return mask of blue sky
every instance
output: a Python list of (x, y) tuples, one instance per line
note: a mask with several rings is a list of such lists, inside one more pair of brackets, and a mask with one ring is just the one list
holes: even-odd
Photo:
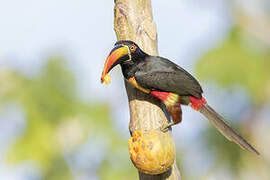
[[(99, 83), (99, 79), (105, 58), (114, 43), (116, 39), (113, 29), (113, 1), (100, 0), (95, 2), (83, 0), (74, 1), (70, 0), (61, 0), (55, 1), (51, 0), (43, 1), (27, 0), (23, 1), (15, 0), (0, 2), (0, 65), (12, 66), (28, 75), (32, 75), (39, 71), (42, 66), (50, 54), (59, 54), (64, 56), (69, 60), (71, 69), (75, 72), (79, 81), (80, 92), (85, 96), (90, 96), (89, 89), (93, 92), (99, 92), (99, 97), (104, 97), (104, 87)], [(180, 1), (174, 0), (169, 3), (156, 0), (152, 2), (154, 18), (156, 22), (158, 30), (158, 43), (160, 55), (173, 60), (190, 70), (194, 60), (213, 45), (217, 43), (231, 26), (229, 11), (226, 1), (222, 0), (215, 1), (209, 0), (205, 2), (191, 1)]]

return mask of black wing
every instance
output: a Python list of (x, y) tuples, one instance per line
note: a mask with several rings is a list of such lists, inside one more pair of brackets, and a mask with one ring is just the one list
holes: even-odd
[(150, 56), (146, 61), (141, 67), (135, 74), (135, 78), (139, 85), (145, 88), (153, 90), (157, 90), (171, 92), (178, 94), (181, 96), (189, 96), (191, 95), (197, 98), (201, 98), (202, 90), (201, 86), (195, 78), (190, 74), (182, 68), (176, 64), (164, 58), (156, 56)]

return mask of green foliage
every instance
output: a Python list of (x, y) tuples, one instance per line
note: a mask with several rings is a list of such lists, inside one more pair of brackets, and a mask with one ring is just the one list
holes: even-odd
[(138, 173), (136, 169), (132, 164), (131, 160), (128, 158), (129, 156), (128, 148), (126, 143), (122, 148), (122, 150), (118, 148), (116, 153), (115, 149), (116, 150), (114, 147), (115, 150), (111, 151), (105, 159), (101, 165), (98, 171), (99, 177), (103, 180), (123, 180), (127, 179), (134, 180), (138, 179)]
[[(270, 73), (269, 69), (270, 65), (270, 60), (269, 49), (267, 52), (267, 47), (260, 49), (257, 45), (253, 46), (250, 42), (257, 43), (261, 43), (258, 42), (245, 39), (240, 30), (236, 28), (234, 28), (226, 40), (218, 47), (205, 54), (203, 58), (196, 63), (196, 70), (200, 79), (207, 81), (212, 81), (225, 88), (229, 88), (232, 86), (240, 86), (246, 89), (250, 95), (252, 104), (254, 109), (250, 109), (252, 114), (266, 103), (269, 102), (269, 95)], [(216, 161), (212, 171), (224, 168), (225, 167), (230, 170), (236, 179), (243, 170), (243, 163), (252, 164), (249, 157), (254, 157), (254, 155), (241, 149), (236, 145), (227, 140), (212, 127), (206, 130), (204, 134), (206, 145), (214, 156)], [(244, 121), (242, 125), (236, 124), (242, 128), (245, 123), (246, 131), (248, 133), (252, 125), (248, 123), (252, 121)], [(251, 137), (251, 134), (246, 134), (245, 138)], [(253, 119), (254, 125), (257, 119)], [(234, 117), (235, 121), (238, 117)]]
[[(12, 163), (18, 163), (25, 160), (31, 160), (40, 165), (45, 179), (66, 179), (72, 179), (71, 173), (63, 155), (71, 154), (90, 137), (99, 136), (108, 144), (109, 149), (100, 168), (100, 175), (104, 180), (111, 176), (117, 179), (125, 179), (126, 175), (131, 172), (135, 175), (136, 170), (131, 165), (128, 157), (127, 140), (120, 137), (113, 128), (109, 113), (109, 107), (105, 104), (84, 104), (76, 95), (75, 83), (73, 75), (65, 68), (64, 61), (59, 57), (53, 57), (48, 62), (42, 73), (31, 79), (11, 70), (0, 71), (0, 82), (2, 86), (0, 92), (0, 106), (11, 101), (19, 103), (25, 113), (27, 122), (25, 131), (11, 146), (7, 156), (7, 162)], [(108, 166), (108, 162), (114, 162), (114, 167)], [(125, 149), (124, 155), (117, 152), (122, 151)], [(115, 166), (118, 162), (120, 167)], [(130, 164), (127, 169), (126, 164)]]
[[(204, 134), (206, 142), (205, 141), (206, 145), (209, 149), (215, 156), (216, 157), (216, 161), (215, 168), (219, 167), (220, 168), (221, 168), (225, 165), (229, 166), (233, 172), (233, 173), (237, 173), (240, 167), (241, 153), (245, 152), (239, 147), (239, 146), (234, 143), (229, 141), (222, 135), (213, 127), (212, 126), (208, 128), (207, 128)], [(250, 153), (248, 152), (246, 152), (246, 153)]]
[(252, 47), (248, 46), (246, 41), (242, 40), (239, 32), (235, 29), (234, 29), (227, 40), (219, 47), (213, 50), (208, 53), (197, 63), (196, 68), (199, 77), (204, 80), (212, 80), (216, 82), (220, 85), (224, 87), (228, 87), (234, 85), (239, 85), (245, 88), (250, 92), (252, 99), (255, 104), (259, 104), (264, 102), (268, 98), (268, 89), (270, 81), (270, 73), (269, 69), (270, 65), (270, 58), (269, 54), (256, 52)]

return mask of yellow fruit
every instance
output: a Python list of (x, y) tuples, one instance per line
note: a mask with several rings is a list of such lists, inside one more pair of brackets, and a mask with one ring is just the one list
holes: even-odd
[(167, 134), (156, 130), (151, 131), (142, 133), (141, 131), (137, 131), (133, 133), (132, 137), (128, 140), (129, 145), (129, 149), (130, 157), (132, 161), (136, 168), (143, 172), (147, 174), (153, 174), (151, 175), (160, 174), (166, 172), (170, 168), (174, 161), (175, 157), (175, 146), (173, 141), (171, 137)]
[(104, 77), (104, 80), (107, 85), (110, 83), (111, 76), (108, 74), (107, 73)]

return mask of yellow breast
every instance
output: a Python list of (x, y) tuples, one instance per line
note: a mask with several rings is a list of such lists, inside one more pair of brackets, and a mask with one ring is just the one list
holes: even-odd
[(150, 90), (148, 89), (146, 89), (140, 86), (137, 82), (135, 78), (136, 77), (132, 77), (127, 80), (127, 81), (135, 87), (140, 90), (144, 92), (145, 93), (149, 94), (150, 92)]

